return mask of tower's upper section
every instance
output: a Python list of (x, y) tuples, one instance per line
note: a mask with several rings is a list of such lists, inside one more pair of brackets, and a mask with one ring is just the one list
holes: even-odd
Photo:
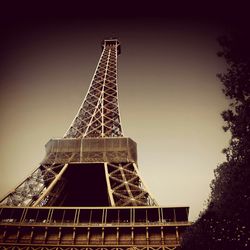
[(102, 49), (105, 49), (105, 47), (110, 46), (117, 46), (117, 49), (118, 55), (121, 54), (121, 49), (120, 44), (118, 40), (119, 39), (113, 38), (109, 39), (103, 40), (102, 45)]
[(107, 39), (102, 42), (102, 47), (103, 49), (96, 69), (86, 96), (77, 114), (65, 135), (64, 138), (86, 138), (117, 137), (123, 136), (122, 131), (118, 100), (117, 71), (117, 57), (120, 52), (120, 42), (116, 39)]

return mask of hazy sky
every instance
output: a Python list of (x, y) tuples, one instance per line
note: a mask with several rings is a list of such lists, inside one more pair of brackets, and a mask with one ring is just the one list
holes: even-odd
[(44, 145), (50, 138), (62, 137), (75, 115), (86, 93), (101, 52), (101, 40), (111, 36), (119, 37), (122, 52), (118, 60), (119, 101), (124, 134), (137, 142), (139, 162), (139, 168), (149, 190), (160, 205), (167, 206), (183, 205), (190, 206), (190, 219), (194, 220), (203, 208), (210, 191), (209, 187), (215, 167), (225, 159), (221, 151), (228, 144), (229, 136), (222, 131), (223, 122), (220, 114), (227, 106), (227, 102), (221, 90), (222, 86), (215, 74), (225, 70), (224, 61), (216, 56), (216, 52), (220, 49), (216, 41), (217, 37), (224, 33), (223, 26), (211, 21), (173, 18), (165, 19), (155, 18), (132, 18), (69, 19), (47, 20), (40, 18), (33, 25), (30, 19), (22, 23), (14, 22), (6, 28), (6, 33), (1, 71), (0, 100), (1, 121), (0, 126), (0, 169), (1, 173), (0, 192), (1, 197), (16, 186), (38, 166), (45, 154)]

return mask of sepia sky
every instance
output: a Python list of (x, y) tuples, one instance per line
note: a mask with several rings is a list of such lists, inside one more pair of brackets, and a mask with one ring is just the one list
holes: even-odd
[(68, 18), (48, 19), (41, 16), (37, 18), (20, 18), (5, 27), (5, 36), (2, 54), (0, 85), (0, 111), (1, 115), (0, 132), (0, 171), (1, 175), (0, 190), (1, 197), (10, 191), (30, 174), (39, 165), (45, 154), (44, 146), (50, 138), (62, 137), (75, 115), (85, 95), (101, 53), (101, 39), (113, 37), (119, 37), (122, 52), (118, 59), (119, 102), (124, 134), (137, 142), (140, 172), (149, 190), (161, 206), (190, 206), (190, 220), (194, 220), (203, 209), (211, 191), (209, 187), (215, 167), (224, 160), (222, 149), (227, 146), (230, 136), (222, 131), (223, 122), (220, 114), (227, 106), (227, 101), (221, 91), (222, 86), (215, 74), (225, 71), (225, 62), (215, 54), (220, 48), (215, 38), (225, 33), (225, 25), (212, 19), (177, 17), (166, 18), (155, 16), (149, 17), (132, 15), (127, 17), (99, 18), (88, 17), (84, 18)]

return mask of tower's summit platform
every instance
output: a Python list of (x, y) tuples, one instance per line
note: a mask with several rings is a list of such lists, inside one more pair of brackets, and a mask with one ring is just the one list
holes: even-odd
[(115, 46), (113, 45), (117, 46), (117, 49), (118, 55), (121, 54), (121, 48), (119, 40), (116, 38), (109, 38), (111, 39), (107, 39), (103, 40), (102, 45), (102, 50), (103, 48), (104, 50), (105, 46)]

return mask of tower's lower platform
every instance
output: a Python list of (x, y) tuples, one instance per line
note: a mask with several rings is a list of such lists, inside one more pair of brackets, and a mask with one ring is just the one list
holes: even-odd
[(0, 207), (0, 249), (23, 250), (45, 250), (52, 249), (59, 250), (63, 249), (78, 250), (97, 250), (149, 249), (178, 249), (184, 231), (189, 226), (188, 217), (189, 207), (85, 207)]

